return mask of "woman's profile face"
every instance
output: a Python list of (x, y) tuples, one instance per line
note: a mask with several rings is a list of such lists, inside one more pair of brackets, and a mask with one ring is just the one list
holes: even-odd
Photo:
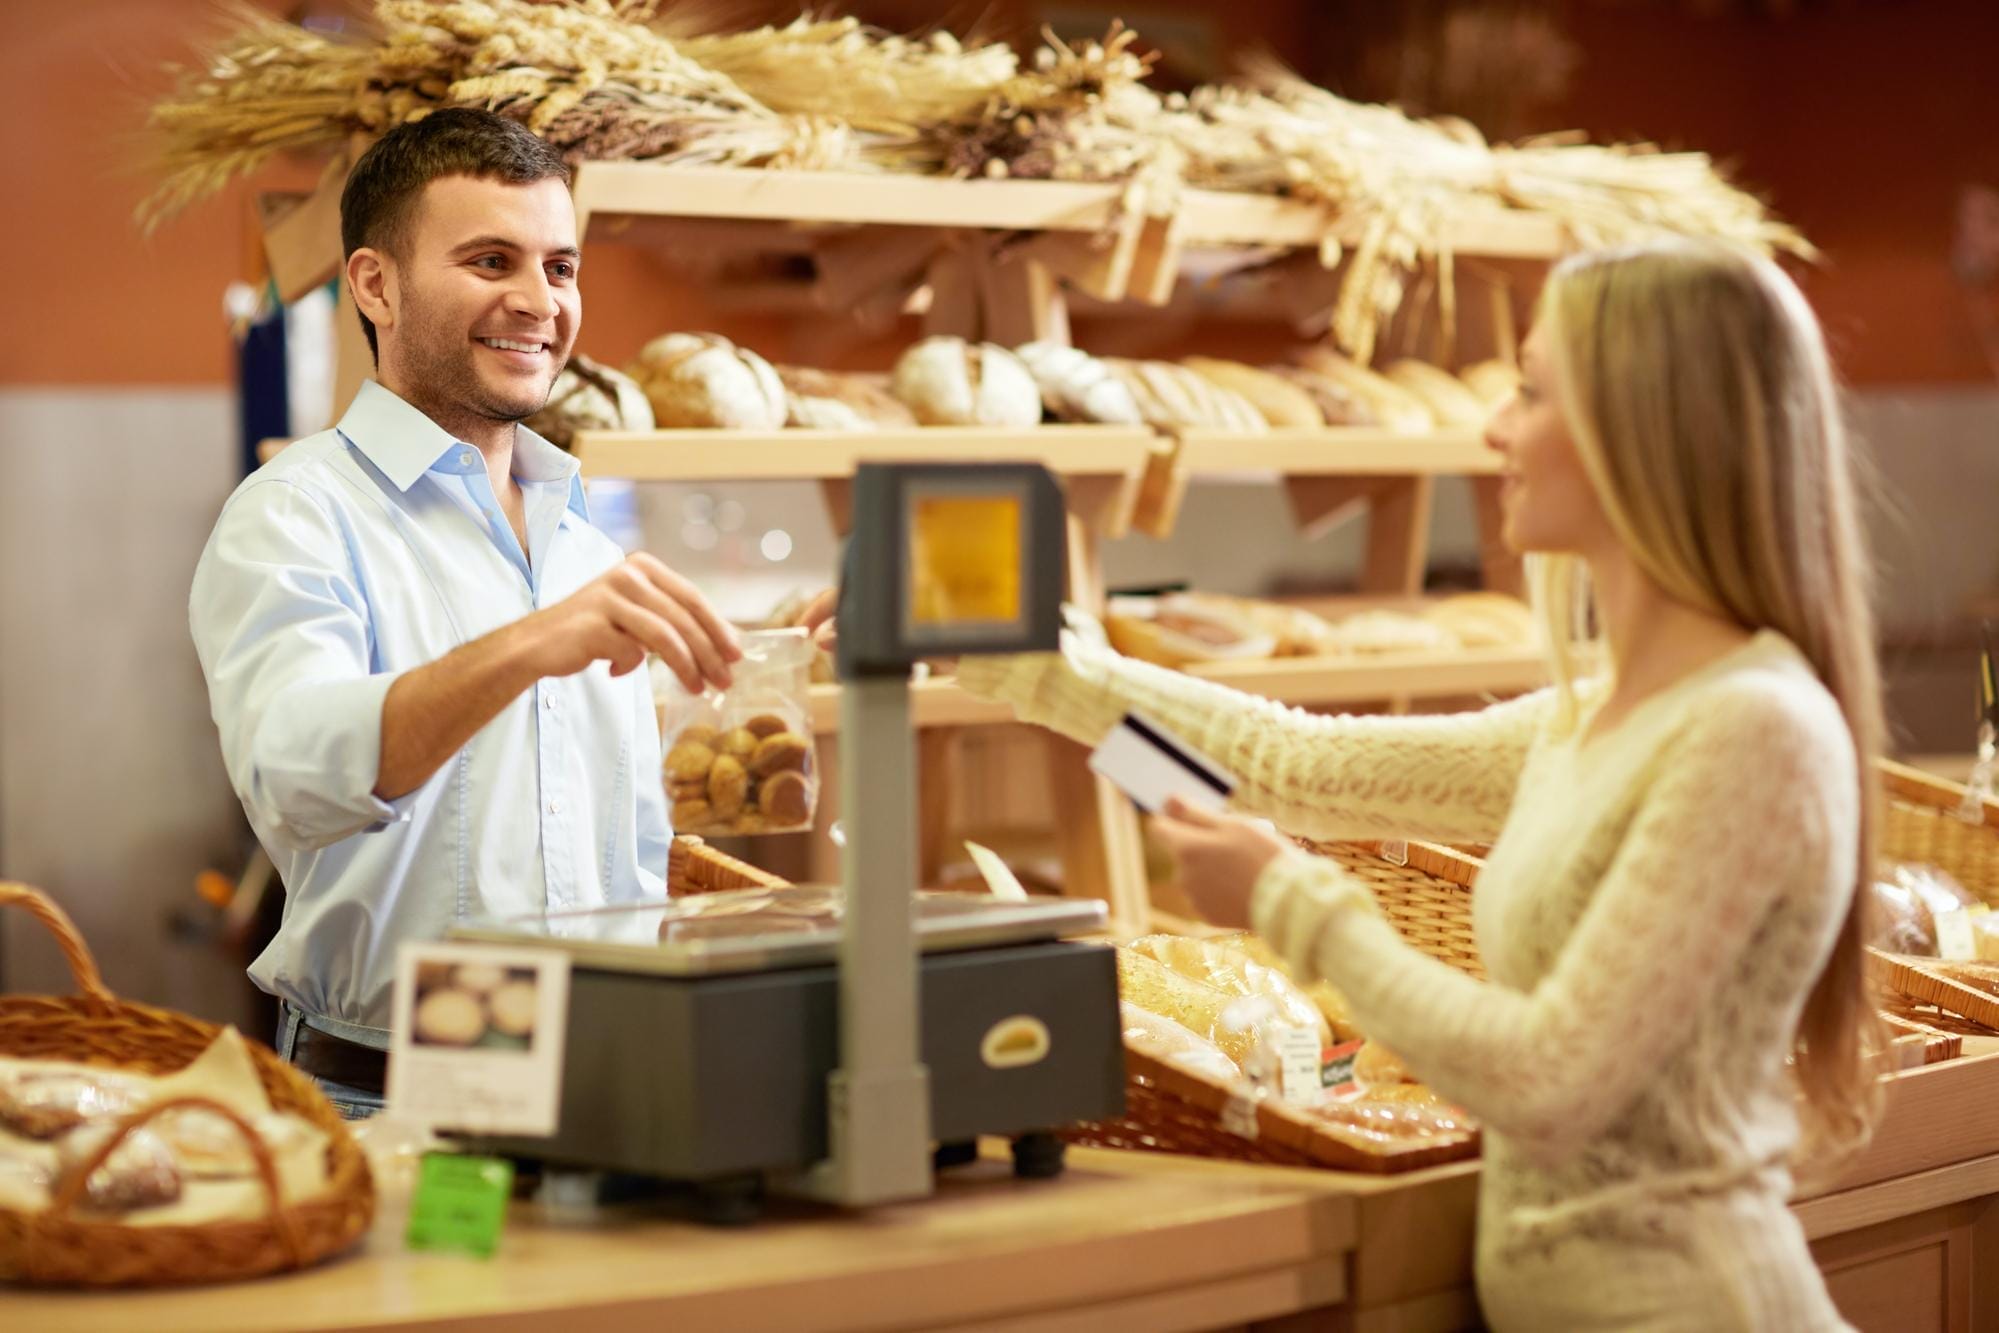
[(1591, 554), (1612, 537), (1593, 485), (1580, 458), (1561, 405), (1562, 395), (1555, 365), (1547, 354), (1545, 337), (1537, 327), (1521, 346), (1521, 386), (1488, 421), (1484, 439), (1502, 458), (1502, 495), (1503, 537), (1515, 554)]

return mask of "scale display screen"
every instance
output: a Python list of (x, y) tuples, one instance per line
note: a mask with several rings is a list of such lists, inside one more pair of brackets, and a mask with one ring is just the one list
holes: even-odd
[(864, 464), (856, 472), (852, 534), (847, 554), (839, 611), (839, 659), (843, 675), (903, 672), (927, 656), (1048, 651), (1058, 646), (1066, 535), (1062, 492), (1049, 471), (1035, 464), (982, 463), (978, 464)]

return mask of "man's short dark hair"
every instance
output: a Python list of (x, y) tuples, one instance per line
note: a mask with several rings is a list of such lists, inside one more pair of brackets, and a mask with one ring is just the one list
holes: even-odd
[[(449, 108), (391, 129), (365, 152), (349, 174), (341, 198), (343, 260), (365, 246), (403, 258), (417, 205), (432, 180), (459, 175), (525, 186), (548, 178), (570, 182), (570, 168), (554, 148), (516, 121), (476, 108)], [(379, 360), (376, 329), (363, 313), (360, 317), (371, 353)]]

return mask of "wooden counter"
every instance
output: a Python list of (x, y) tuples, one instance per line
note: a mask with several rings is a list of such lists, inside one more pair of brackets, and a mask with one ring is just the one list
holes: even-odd
[(1355, 1206), (1319, 1173), (1268, 1173), (1223, 1163), (1074, 1149), (1064, 1178), (1022, 1183), (999, 1160), (948, 1173), (936, 1199), (856, 1214), (782, 1204), (754, 1228), (723, 1230), (653, 1214), (625, 1212), (569, 1229), (536, 1222), (536, 1209), (521, 1204), (495, 1260), (406, 1252), (379, 1231), (365, 1253), (309, 1272), (231, 1286), (117, 1294), (0, 1292), (0, 1327), (41, 1332), (268, 1333), (277, 1330), (548, 1330), (807, 1330), (967, 1327), (1049, 1330), (1215, 1328), (1335, 1305), (1345, 1296), (1348, 1255), (1356, 1243)]

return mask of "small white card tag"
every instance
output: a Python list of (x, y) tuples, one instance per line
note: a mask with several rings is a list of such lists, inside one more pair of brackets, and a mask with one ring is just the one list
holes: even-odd
[(1317, 1101), (1321, 1093), (1321, 1047), (1317, 1031), (1302, 1027), (1284, 1027), (1275, 1030), (1270, 1034), (1280, 1056), (1280, 1095), (1283, 1101), (1293, 1104), (1307, 1104)]
[(1016, 875), (998, 855), (983, 845), (967, 839), (964, 846), (993, 896), (1009, 901), (1027, 901), (1028, 894)]
[(1092, 753), (1089, 763), (1091, 770), (1110, 780), (1147, 814), (1156, 814), (1175, 796), (1197, 808), (1218, 812), (1224, 809), (1237, 784), (1233, 777), (1160, 725), (1130, 712)]
[(1945, 960), (1968, 961), (1978, 959), (1978, 949), (1972, 920), (1974, 913), (1973, 909), (1961, 908), (1938, 913), (1934, 917), (1939, 956)]
[(426, 1128), (478, 1133), (547, 1136), (557, 1131), (570, 979), (570, 958), (556, 951), (455, 943), (406, 945), (400, 950), (392, 1003), (393, 1025), (386, 1088), (388, 1110)]

